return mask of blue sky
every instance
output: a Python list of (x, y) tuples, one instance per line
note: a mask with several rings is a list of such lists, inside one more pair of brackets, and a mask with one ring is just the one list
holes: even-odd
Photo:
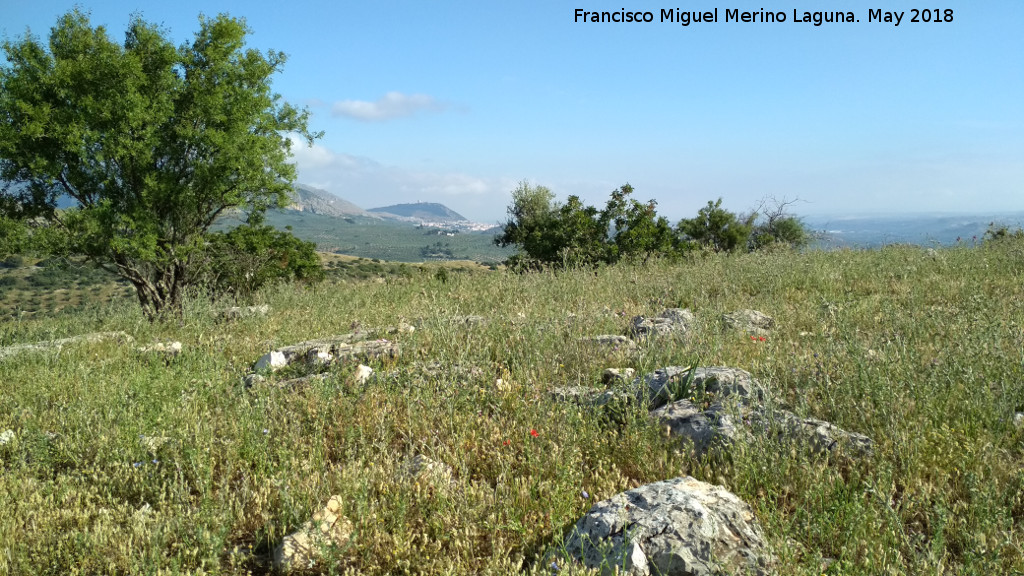
[[(199, 13), (244, 17), (251, 28), (250, 46), (284, 51), (291, 58), (273, 86), (288, 101), (311, 108), (313, 129), (327, 132), (313, 149), (296, 149), (301, 182), (323, 188), (364, 207), (416, 201), (438, 201), (477, 221), (502, 221), (511, 191), (521, 179), (550, 187), (562, 200), (572, 193), (601, 206), (611, 190), (629, 181), (640, 200), (657, 199), (661, 212), (674, 220), (691, 216), (709, 200), (722, 197), (726, 207), (743, 212), (768, 197), (802, 200), (792, 210), (806, 215), (935, 212), (1015, 212), (1024, 210), (1024, 4), (1021, 0), (930, 2), (931, 7), (953, 10), (953, 23), (910, 23), (911, 9), (924, 4), (883, 0), (878, 2), (730, 1), (659, 3), (647, 0), (569, 3), (556, 0), (507, 2), (325, 2), (87, 0), (77, 3), (119, 41), (133, 12), (168, 28), (178, 43), (192, 38)], [(30, 30), (41, 37), (74, 2), (49, 0), (0, 0), (0, 35), (10, 39)], [(574, 23), (576, 8), (591, 11), (651, 11), (654, 23)], [(658, 21), (663, 8), (691, 11), (718, 10), (719, 22), (684, 25)], [(726, 9), (783, 11), (786, 23), (725, 23)], [(852, 11), (860, 22), (815, 25), (792, 20), (823, 5), (831, 11)], [(900, 25), (867, 22), (869, 8), (906, 13)]]

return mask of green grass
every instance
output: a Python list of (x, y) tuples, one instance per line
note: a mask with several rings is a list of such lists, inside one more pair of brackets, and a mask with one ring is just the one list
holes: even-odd
[[(183, 319), (150, 325), (130, 301), (88, 305), (50, 317), (27, 316), (0, 325), (0, 344), (31, 342), (96, 331), (124, 330), (140, 344), (180, 339), (185, 353), (170, 362), (112, 342), (68, 346), (59, 353), (19, 355), (0, 362), (0, 432), (11, 429), (15, 437), (0, 448), (0, 574), (258, 573), (266, 568), (258, 559), (338, 493), (356, 530), (352, 546), (336, 551), (332, 571), (366, 574), (507, 574), (545, 571), (542, 560), (595, 501), (632, 487), (684, 474), (724, 485), (754, 506), (784, 575), (797, 575), (833, 574), (1009, 574), (1024, 572), (1024, 432), (1013, 428), (1012, 415), (1024, 405), (1024, 242), (1010, 241), (979, 248), (923, 249), (903, 246), (880, 250), (759, 254), (520, 276), (483, 270), (463, 273), (391, 275), (383, 282), (326, 282), (311, 288), (284, 286), (258, 295), (273, 308), (268, 317), (218, 321), (214, 303), (191, 302)], [(566, 385), (598, 386), (603, 368), (615, 366), (647, 371), (696, 359), (703, 363), (748, 369), (798, 414), (823, 418), (876, 440), (876, 455), (864, 461), (826, 461), (768, 439), (741, 444), (727, 461), (696, 462), (639, 412), (614, 422), (548, 399), (551, 387)], [(244, 388), (240, 380), (257, 357), (275, 346), (404, 321), (419, 325), (415, 333), (398, 335), (402, 356), (374, 366), (381, 378), (356, 385), (349, 365), (304, 389)], [(588, 335), (623, 332), (635, 314), (656, 314), (668, 307), (690, 307), (699, 319), (695, 336), (685, 343), (650, 345), (629, 356), (601, 356), (577, 340)], [(761, 343), (722, 328), (720, 315), (750, 307), (774, 316), (780, 327)], [(396, 472), (416, 453), (453, 467), (453, 487), (420, 485)], [(451, 318), (474, 314), (488, 318), (483, 324), (455, 323)], [(139, 436), (167, 438), (155, 449)]]

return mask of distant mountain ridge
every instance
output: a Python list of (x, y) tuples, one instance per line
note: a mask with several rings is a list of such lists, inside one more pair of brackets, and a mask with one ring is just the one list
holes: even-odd
[(420, 202), (416, 203), (399, 204), (388, 206), (368, 209), (368, 212), (383, 215), (387, 215), (424, 221), (435, 222), (463, 222), (468, 221), (465, 217), (439, 203)]
[(301, 184), (296, 184), (292, 203), (286, 209), (322, 215), (338, 217), (360, 216), (367, 217), (376, 217), (360, 207), (329, 192)]

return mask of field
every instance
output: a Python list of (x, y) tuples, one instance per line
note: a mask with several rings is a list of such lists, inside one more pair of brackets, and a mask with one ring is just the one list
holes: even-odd
[[(337, 494), (353, 535), (318, 572), (365, 574), (549, 574), (563, 537), (594, 502), (639, 485), (687, 474), (728, 488), (753, 506), (783, 575), (1024, 574), (1024, 432), (1013, 420), (1024, 407), (1024, 241), (1010, 240), (973, 247), (785, 252), (699, 257), (683, 262), (518, 275), (465, 265), (460, 271), (345, 259), (328, 269), (380, 266), (383, 272), (340, 276), (313, 287), (283, 286), (258, 294), (270, 314), (223, 321), (217, 310), (232, 303), (191, 301), (183, 318), (150, 324), (128, 297), (81, 303), (60, 313), (24, 314), (0, 324), (0, 347), (95, 332), (124, 331), (135, 339), (66, 345), (58, 352), (23, 352), (0, 362), (0, 574), (265, 574), (272, 549)], [(752, 438), (723, 459), (698, 460), (638, 410), (610, 420), (550, 398), (551, 388), (568, 385), (599, 387), (606, 367), (633, 367), (641, 374), (664, 366), (694, 364), (748, 369), (795, 413), (824, 419), (875, 439), (874, 455), (855, 461), (819, 457), (771, 438)], [(405, 322), (417, 330), (390, 336), (403, 350), (395, 359), (371, 362), (377, 377), (357, 383), (354, 363), (332, 368), (327, 378), (296, 387), (242, 384), (254, 361), (273, 347)], [(654, 315), (669, 307), (690, 307), (699, 324), (692, 338), (643, 344), (637, 351), (597, 353), (579, 340), (587, 335), (624, 333), (633, 315)], [(773, 315), (779, 326), (762, 342), (723, 328), (721, 315), (745, 307)], [(400, 472), (418, 454), (451, 467), (451, 484), (428, 484)], [(171, 340), (183, 342), (183, 353), (172, 359), (137, 348)]]
[(494, 232), (460, 232), (451, 236), (437, 234), (437, 229), (419, 228), (411, 224), (360, 217), (343, 218), (288, 211), (276, 211), (268, 214), (267, 221), (279, 229), (290, 225), (294, 234), (303, 240), (316, 242), (320, 251), (332, 252), (370, 259), (403, 262), (420, 262), (426, 260), (467, 260), (492, 263), (500, 262), (511, 256), (512, 250), (499, 248), (493, 244)]

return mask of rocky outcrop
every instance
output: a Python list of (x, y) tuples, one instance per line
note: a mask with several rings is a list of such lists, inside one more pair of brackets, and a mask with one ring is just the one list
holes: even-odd
[(607, 383), (612, 387), (605, 390), (579, 386), (559, 387), (550, 391), (553, 400), (570, 402), (600, 411), (614, 418), (625, 406), (639, 406), (692, 449), (695, 457), (701, 458), (711, 452), (728, 450), (739, 437), (766, 436), (773, 435), (780, 440), (808, 447), (815, 454), (831, 454), (839, 452), (859, 457), (872, 454), (873, 441), (865, 435), (844, 430), (826, 421), (796, 415), (776, 405), (765, 386), (745, 370), (727, 367), (689, 367), (669, 366), (641, 376), (624, 385), (621, 377), (609, 376)]
[(710, 576), (716, 574), (767, 574), (773, 560), (767, 550), (762, 530), (749, 506), (725, 488), (705, 483), (690, 477), (682, 477), (642, 486), (597, 503), (577, 523), (565, 543), (565, 552), (573, 559), (606, 575), (621, 573), (639, 576)]
[(269, 370), (273, 371), (300, 361), (315, 366), (323, 366), (358, 359), (391, 358), (398, 356), (399, 348), (397, 344), (387, 339), (367, 340), (368, 334), (358, 332), (324, 339), (312, 340), (274, 350), (263, 355), (253, 366), (254, 371)]
[(102, 332), (100, 333), (92, 333), (47, 341), (23, 344), (17, 344), (0, 348), (0, 361), (23, 353), (34, 352), (60, 351), (65, 345), (85, 343), (93, 343), (108, 340), (114, 340), (120, 343), (130, 344), (135, 340), (125, 332)]
[(166, 342), (157, 342), (150, 345), (138, 348), (138, 351), (143, 354), (155, 354), (163, 356), (166, 358), (173, 358), (179, 356), (183, 351), (182, 343), (178, 341), (170, 341)]
[(325, 507), (313, 515), (312, 520), (308, 521), (297, 531), (285, 537), (282, 542), (273, 552), (273, 562), (276, 569), (282, 571), (290, 571), (296, 569), (313, 569), (324, 557), (324, 552), (333, 547), (340, 547), (349, 542), (353, 529), (351, 522), (342, 515), (343, 501), (342, 496), (332, 496)]
[(695, 317), (689, 309), (680, 309), (676, 308), (666, 310), (656, 317), (637, 316), (632, 319), (629, 334), (636, 338), (644, 338), (654, 336), (685, 336), (695, 325)]
[(239, 307), (231, 307), (219, 311), (219, 316), (224, 319), (229, 320), (235, 320), (248, 317), (260, 316), (259, 317), (265, 316), (269, 313), (270, 308), (267, 304), (262, 305)]
[(599, 335), (580, 339), (580, 342), (589, 346), (602, 348), (611, 351), (628, 351), (636, 349), (637, 345), (633, 340), (625, 336), (619, 335)]
[(759, 311), (747, 309), (742, 309), (729, 314), (723, 315), (722, 319), (727, 326), (733, 329), (742, 331), (753, 335), (762, 336), (766, 336), (770, 331), (776, 327), (775, 319)]

